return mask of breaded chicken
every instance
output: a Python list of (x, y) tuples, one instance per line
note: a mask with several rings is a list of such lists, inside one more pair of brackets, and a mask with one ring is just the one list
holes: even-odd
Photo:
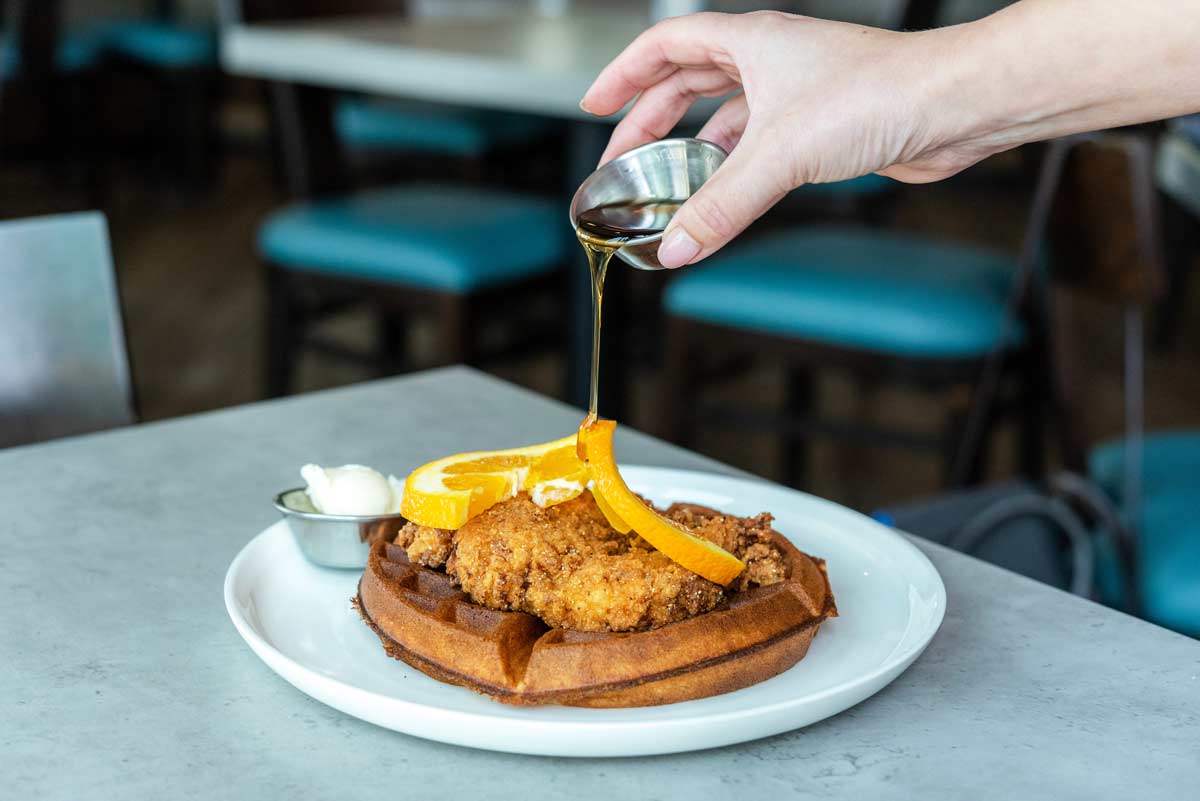
[[(654, 628), (711, 610), (725, 599), (727, 590), (679, 566), (635, 535), (617, 533), (606, 521), (589, 491), (578, 498), (543, 510), (524, 495), (499, 504), (472, 519), (456, 533), (407, 525), (397, 539), (415, 562), (436, 568), (447, 553), (446, 570), (476, 602), (495, 609), (523, 611), (541, 617), (548, 625), (582, 631), (633, 631)], [(785, 578), (782, 554), (769, 541), (770, 515), (749, 519), (704, 513), (699, 507), (676, 505), (666, 515), (746, 560), (749, 567), (730, 589), (775, 583)]]
[(730, 515), (712, 514), (711, 510), (690, 504), (675, 503), (665, 511), (665, 515), (691, 531), (694, 535), (708, 540), (739, 557), (748, 566), (729, 588), (735, 591), (745, 590), (752, 586), (768, 586), (787, 579), (786, 566), (778, 549), (771, 541), (770, 535), (774, 518), (770, 513), (762, 513), (753, 518), (742, 518)]
[(452, 552), (454, 531), (421, 526), (408, 522), (397, 534), (394, 543), (404, 548), (411, 562), (433, 568), (442, 568)]

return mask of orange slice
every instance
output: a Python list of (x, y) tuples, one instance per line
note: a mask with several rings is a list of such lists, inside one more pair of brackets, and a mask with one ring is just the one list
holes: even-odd
[(648, 506), (630, 490), (619, 473), (613, 450), (613, 434), (617, 423), (610, 420), (597, 420), (584, 423), (579, 432), (579, 448), (591, 472), (594, 496), (600, 506), (600, 498), (614, 514), (655, 548), (680, 565), (709, 580), (727, 586), (745, 569), (744, 563), (717, 545), (693, 535), (685, 528), (664, 517)]
[(630, 532), (631, 528), (612, 508), (597, 489), (593, 487), (592, 494), (597, 506), (612, 528), (622, 534), (626, 534)]
[(496, 503), (513, 497), (524, 489), (545, 505), (562, 502), (581, 494), (588, 480), (586, 466), (574, 455), (577, 438), (573, 435), (549, 443), (508, 450), (464, 453), (445, 457), (417, 468), (406, 478), (401, 512), (408, 520), (423, 526), (454, 530)]
[(590, 479), (587, 467), (577, 456), (577, 446), (574, 440), (565, 445), (552, 449), (534, 462), (525, 478), (522, 488), (530, 493), (531, 499), (538, 505), (545, 508), (570, 500), (581, 495)]

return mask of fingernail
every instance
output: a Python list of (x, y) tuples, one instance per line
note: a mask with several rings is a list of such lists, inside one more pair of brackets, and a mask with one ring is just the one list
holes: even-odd
[(687, 264), (698, 255), (701, 249), (699, 243), (695, 240), (680, 226), (666, 233), (658, 251), (658, 257), (661, 264), (668, 268), (677, 268)]
[(579, 104), (579, 108), (585, 112), (590, 114), (594, 113), (587, 107), (587, 97), (581, 100)]

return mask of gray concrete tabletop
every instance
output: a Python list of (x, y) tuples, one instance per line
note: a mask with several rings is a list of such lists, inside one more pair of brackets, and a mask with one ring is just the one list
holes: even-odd
[[(664, 757), (580, 760), (513, 756), (438, 744), (380, 729), (314, 702), (276, 676), (241, 642), (222, 606), (222, 580), (229, 563), (250, 538), (276, 519), (268, 499), (281, 487), (294, 485), (302, 462), (360, 462), (396, 472), (450, 452), (551, 439), (579, 424), (580, 412), (460, 367), (0, 452), (0, 799), (498, 798), (653, 799), (741, 798), (1166, 799), (1194, 798), (1200, 786), (1200, 643), (921, 541), (949, 591), (946, 621), (924, 656), (886, 690), (838, 716), (802, 730), (732, 747)], [(641, 435), (625, 431), (618, 447), (630, 462), (728, 472), (732, 469)]]

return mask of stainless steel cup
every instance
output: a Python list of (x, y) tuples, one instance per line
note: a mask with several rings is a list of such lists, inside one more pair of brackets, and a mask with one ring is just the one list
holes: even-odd
[(274, 505), (286, 521), (294, 538), (305, 557), (315, 564), (326, 567), (363, 569), (366, 565), (371, 545), (379, 539), (393, 539), (407, 521), (399, 514), (375, 516), (333, 515), (316, 512), (303, 487), (280, 492), (274, 499)]
[[(584, 181), (575, 194), (569, 209), (571, 225), (575, 225), (579, 214), (597, 206), (627, 202), (656, 201), (685, 201), (717, 170), (727, 157), (724, 150), (712, 143), (692, 138), (678, 138), (652, 142), (624, 153), (599, 168)], [(616, 254), (635, 268), (646, 270), (663, 270), (656, 254), (663, 234), (656, 234), (629, 240)]]

